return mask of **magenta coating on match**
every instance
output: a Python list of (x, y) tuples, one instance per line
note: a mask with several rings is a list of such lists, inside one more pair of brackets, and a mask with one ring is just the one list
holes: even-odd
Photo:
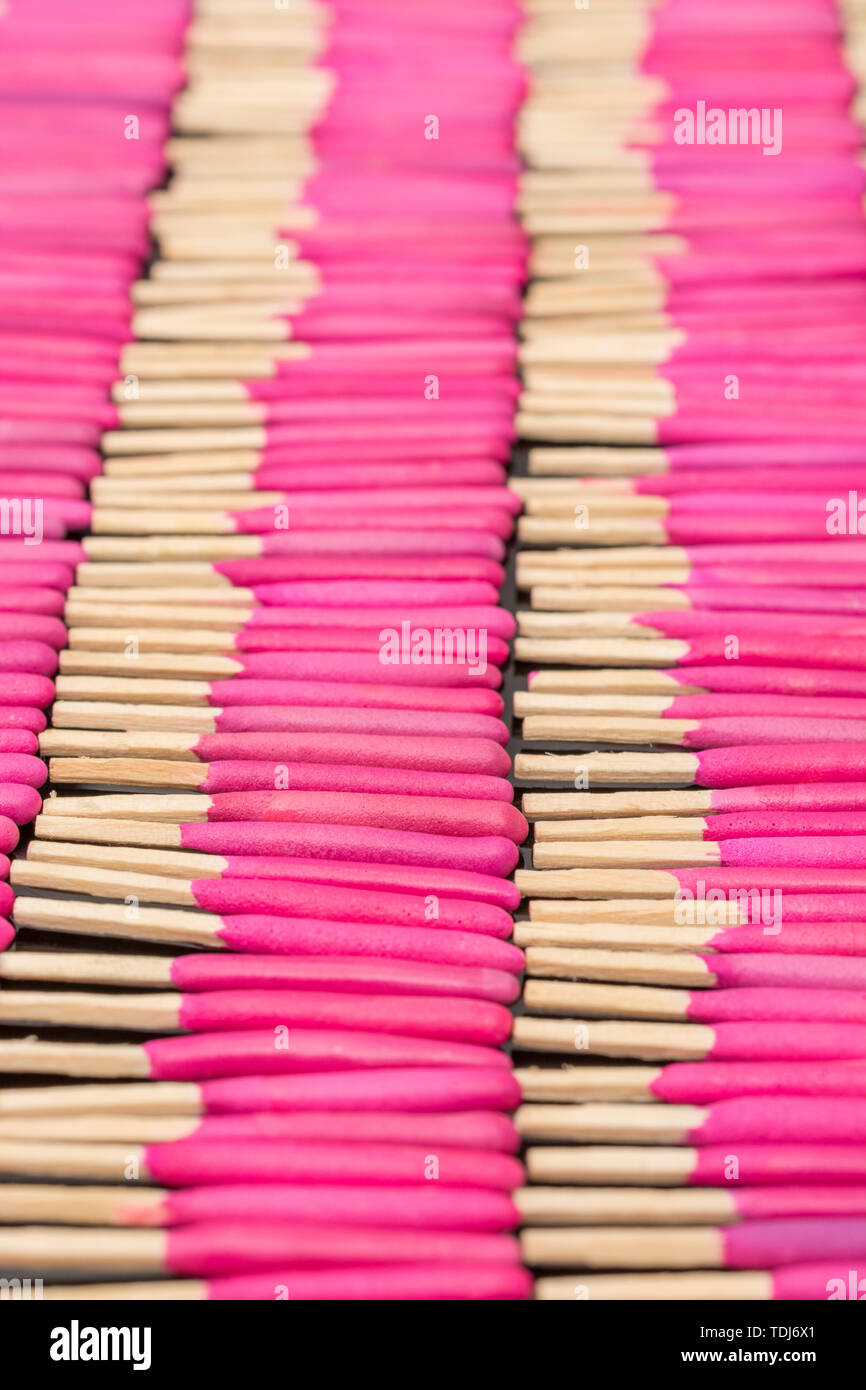
[(861, 839), (866, 836), (866, 811), (792, 811), (791, 810), (743, 811), (736, 814), (713, 814), (703, 834), (703, 840), (724, 843), (724, 862), (728, 862), (728, 847), (741, 838), (750, 843), (749, 837), (763, 837), (778, 838), (783, 845), (801, 837), (808, 839), (818, 853), (815, 837), (839, 837), (842, 844), (848, 839)]
[(863, 671), (866, 666), (866, 640), (844, 632), (834, 635), (832, 629), (812, 634), (798, 632), (775, 635), (767, 631), (759, 632), (742, 631), (736, 634), (736, 615), (731, 615), (731, 621), (724, 629), (684, 639), (688, 650), (679, 659), (682, 666), (708, 665), (724, 660), (732, 626), (738, 641), (738, 663), (745, 665), (788, 667), (792, 665), (808, 668)]
[(238, 1220), (246, 1222), (303, 1222), (319, 1226), (342, 1225), (369, 1225), (416, 1230), (505, 1231), (518, 1226), (520, 1218), (517, 1208), (505, 1193), (459, 1188), (438, 1189), (432, 1182), (426, 1188), (293, 1185), (190, 1187), (167, 1192), (156, 1214), (118, 1200), (119, 1217), (125, 1226), (160, 1225), (181, 1225), (218, 1220)]
[(55, 690), (53, 682), (45, 676), (28, 672), (10, 672), (0, 674), (0, 705), (25, 706), (34, 706), (40, 709), (46, 709), (54, 700)]
[(866, 1186), (845, 1185), (833, 1186), (780, 1186), (764, 1188), (759, 1187), (738, 1189), (732, 1196), (738, 1212), (744, 1220), (763, 1220), (780, 1217), (797, 1216), (822, 1216), (851, 1215), (866, 1216)]
[(0, 642), (4, 643), (22, 640), (37, 642), (58, 650), (66, 646), (67, 634), (65, 624), (58, 618), (35, 612), (22, 613), (0, 610)]
[(770, 836), (754, 839), (731, 839), (721, 842), (719, 847), (722, 866), (796, 867), (811, 866), (817, 868), (841, 867), (856, 868), (866, 864), (866, 835), (832, 836), (811, 836), (805, 834), (788, 837)]
[(212, 798), (207, 817), (212, 821), (259, 820), (369, 826), (422, 833), (467, 836), (504, 836), (519, 844), (527, 837), (528, 825), (524, 817), (512, 804), (502, 801), (474, 801), (435, 797), (341, 793), (324, 791), (315, 793), (286, 791), (266, 793), (225, 793)]
[(714, 1037), (706, 1055), (709, 1060), (730, 1061), (753, 1060), (816, 1060), (853, 1059), (866, 1055), (866, 1027), (857, 1023), (760, 1021), (738, 1021), (715, 1024), (712, 1029)]
[(701, 957), (722, 988), (768, 988), (866, 991), (866, 960), (859, 956), (817, 955), (745, 954), (734, 955), (705, 955)]
[(866, 811), (866, 792), (860, 782), (827, 781), (808, 784), (788, 783), (718, 788), (711, 791), (710, 804), (713, 811), (732, 813), (734, 820), (744, 811), (767, 813), (779, 811), (791, 813), (802, 811), (823, 813)]
[(397, 1066), (451, 1066), (511, 1068), (509, 1058), (497, 1048), (442, 1040), (409, 1038), (345, 1030), (319, 1030), (292, 1028), (290, 1049), (276, 1049), (272, 1030), (232, 1033), (193, 1034), (144, 1042), (141, 1049), (149, 1058), (151, 1079), (199, 1081), (218, 1077), (351, 1070), (358, 1068)]
[(4, 783), (16, 783), (35, 788), (43, 784), (47, 776), (47, 768), (40, 758), (32, 754), (11, 752), (7, 753), (0, 752), (0, 780)]
[(671, 698), (662, 713), (663, 718), (714, 720), (723, 717), (765, 717), (858, 720), (866, 719), (866, 699), (860, 698), (800, 696), (776, 694), (710, 694), (680, 695)]
[[(22, 553), (17, 554), (14, 560), (8, 559), (5, 551), (0, 551), (0, 581), (5, 589), (13, 591), (30, 587), (38, 587), (57, 591), (64, 593), (73, 585), (75, 577), (73, 569), (68, 564), (27, 560)], [(31, 547), (41, 554), (46, 547), (43, 543), (38, 547)]]
[(289, 988), (295, 990), (308, 989), (379, 995), (424, 995), (471, 999), (485, 999), (504, 1004), (512, 1003), (517, 996), (518, 986), (514, 976), (504, 972), (481, 968), (451, 967), (417, 961), (372, 960), (362, 957), (282, 958), (193, 953), (175, 958), (171, 964), (171, 981), (181, 991), (196, 991)]
[(691, 664), (665, 670), (664, 676), (684, 686), (703, 688), (710, 692), (753, 693), (761, 695), (778, 694), (806, 697), (823, 696), (853, 698), (866, 696), (866, 671), (847, 668), (840, 669), (742, 663), (730, 661), (725, 665), (703, 665)]
[(15, 938), (15, 929), (9, 922), (4, 919), (0, 918), (0, 952), (4, 951), (11, 945)]
[[(818, 1182), (861, 1183), (866, 1166), (866, 1146), (853, 1143), (835, 1144), (807, 1142), (787, 1144), (739, 1144), (734, 1156), (729, 1145), (707, 1146), (694, 1150), (694, 1165), (687, 1180), (690, 1185), (732, 1188), (736, 1183), (761, 1185)], [(737, 1172), (732, 1171), (732, 1157), (736, 1158)]]
[(449, 897), (491, 903), (514, 912), (519, 905), (520, 893), (513, 882), (487, 875), (455, 870), (422, 867), (351, 863), (254, 855), (245, 857), (229, 856), (225, 870), (216, 876), (223, 878), (251, 878), (318, 883), (339, 886), (356, 886), (373, 890), (415, 892), (425, 894), (443, 894)]
[(512, 1072), (501, 1068), (465, 1067), (396, 1067), (358, 1071), (317, 1072), (290, 1076), (256, 1076), (205, 1081), (198, 1089), (205, 1114), (311, 1111), (367, 1111), (376, 1114), (387, 1111), (423, 1113), (485, 1109), (512, 1111), (521, 1101), (522, 1090)]
[(178, 1001), (178, 1027), (192, 1032), (247, 1031), (285, 1026), (319, 1029), (348, 1029), (500, 1045), (511, 1035), (511, 1015), (503, 1006), (487, 1001), (446, 997), (398, 996), (336, 992), (281, 990), (257, 990), (250, 987), (238, 990), (216, 990), (181, 996)]
[[(774, 890), (802, 898), (807, 895), (821, 893), (833, 898), (866, 893), (866, 869), (766, 867), (750, 867), (746, 876), (743, 868), (708, 867), (671, 871), (671, 877), (684, 889), (698, 893), (712, 889), (725, 891)], [(786, 905), (792, 901), (786, 898)]]
[[(392, 593), (387, 607), (358, 607), (328, 604), (276, 604), (277, 591), (295, 587), (276, 585), (258, 586), (253, 590), (261, 605), (251, 609), (243, 624), (245, 629), (269, 628), (314, 629), (323, 634), (328, 629), (362, 632), (367, 639), (378, 640), (381, 628), (394, 628), (400, 633), (405, 623), (411, 630), (436, 628), (481, 631), (501, 642), (514, 636), (516, 621), (514, 615), (492, 603), (484, 605), (461, 603), (447, 591), (461, 587), (452, 581), (444, 581), (439, 584), (445, 603), (421, 606), (409, 593), (401, 604), (401, 594)], [(389, 590), (395, 586), (389, 581)]]
[(866, 1218), (848, 1217), (794, 1218), (749, 1222), (721, 1229), (720, 1234), (724, 1250), (723, 1266), (732, 1269), (758, 1269), (833, 1259), (840, 1261), (862, 1260), (866, 1255)]
[(219, 937), (232, 952), (286, 956), (296, 954), (312, 956), (345, 955), (417, 960), (432, 963), (490, 967), (520, 974), (524, 965), (522, 952), (509, 942), (477, 933), (418, 926), (407, 932), (404, 926), (287, 917), (270, 915), (223, 916)]
[[(397, 625), (404, 620), (423, 626), (487, 626), (492, 622), (496, 631), (502, 626), (500, 635), (514, 635), (514, 618), (499, 618), (497, 587), (487, 579), (375, 579), (353, 577), (342, 579), (273, 580), (268, 583), (261, 579), (251, 585), (256, 599), (264, 606), (257, 621), (270, 625), (269, 607), (308, 614), (301, 622), (307, 625), (314, 621), (310, 609), (322, 613), (321, 621), (337, 627), (359, 625), (370, 628)], [(478, 609), (475, 622), (467, 615)]]
[(418, 1113), (393, 1110), (385, 1113), (343, 1111), (332, 1114), (320, 1108), (309, 1112), (303, 1111), (209, 1115), (197, 1121), (189, 1137), (216, 1142), (247, 1140), (278, 1142), (302, 1142), (444, 1145), (451, 1148), (485, 1149), (500, 1153), (517, 1153), (521, 1141), (512, 1120), (503, 1114), (493, 1111), (430, 1112)]
[(199, 787), (202, 792), (216, 795), (227, 792), (270, 792), (279, 781), (299, 792), (319, 791), (400, 796), (410, 786), (413, 795), (423, 798), (447, 797), (477, 801), (487, 799), (511, 802), (514, 789), (505, 778), (454, 772), (419, 771), (413, 768), (383, 767), (372, 765), (335, 765), (318, 762), (261, 762), (237, 760), (203, 764)]
[(6, 853), (16, 849), (20, 837), (18, 827), (14, 821), (5, 816), (0, 816), (0, 852)]
[[(476, 685), (496, 689), (501, 683), (501, 673), (495, 665), (461, 663), (409, 665), (382, 663), (378, 652), (319, 652), (236, 653), (230, 658), (238, 667), (237, 673), (250, 679), (273, 680), (302, 680), (374, 683), (378, 680), (388, 684), (445, 688)], [(16, 654), (17, 665), (0, 664), (0, 669), (44, 670), (48, 675), (56, 668), (56, 654), (52, 653), (53, 666), (43, 659), (43, 666), (38, 665), (35, 654), (26, 656)], [(41, 644), (0, 644), (0, 663), (5, 663), (4, 647), (37, 647)]]
[[(42, 799), (36, 787), (22, 782), (1, 782), (0, 787), (0, 815), (7, 817), (18, 825), (22, 825), (34, 820), (41, 808)], [(45, 775), (45, 765), (41, 764)]]
[(309, 1301), (523, 1301), (531, 1298), (533, 1282), (530, 1272), (518, 1266), (418, 1266), (399, 1264), (380, 1269), (366, 1265), (318, 1271), (307, 1268), (284, 1267), (262, 1274), (211, 1279), (207, 1286), (207, 1298), (212, 1301), (273, 1301), (275, 1285), (289, 1290), (292, 1302)]
[[(839, 1258), (832, 1262), (826, 1260), (808, 1264), (782, 1265), (770, 1271), (772, 1301), (831, 1301), (843, 1299), (863, 1300), (866, 1295), (866, 1272), (861, 1261), (859, 1268), (840, 1268)], [(230, 1296), (227, 1291), (223, 1296)]]
[(17, 754), (38, 755), (38, 740), (32, 732), (22, 729), (0, 729), (0, 755), (7, 754)]
[(672, 741), (687, 749), (717, 749), (732, 746), (746, 747), (788, 744), (808, 744), (812, 747), (817, 739), (824, 743), (855, 743), (863, 737), (864, 721), (857, 719), (790, 718), (775, 716), (744, 717), (734, 716), (702, 720), (697, 728), (685, 732)]
[[(324, 653), (375, 654), (381, 665), (380, 651), (383, 647), (382, 629), (332, 626), (327, 620), (328, 610), (319, 610), (323, 616), (322, 626), (269, 626), (249, 625), (234, 634), (224, 633), (220, 654), (230, 656), (240, 653)], [(506, 663), (509, 653), (507, 643), (495, 636), (488, 636), (483, 661), (488, 664), (501, 666)], [(471, 661), (466, 670), (471, 673), (473, 669)], [(478, 661), (478, 671), (484, 668)]]
[(493, 876), (508, 875), (518, 863), (519, 853), (512, 840), (499, 836), (469, 837), (421, 834), (362, 826), (338, 825), (311, 825), (273, 822), (262, 824), (255, 822), (186, 823), (179, 827), (181, 847), (217, 854), (298, 856), (307, 860), (315, 860), (440, 867)]
[(422, 1231), (407, 1232), (386, 1228), (319, 1226), (301, 1223), (290, 1225), (273, 1220), (266, 1224), (243, 1222), (188, 1225), (171, 1229), (165, 1236), (165, 1272), (182, 1277), (210, 1277), (230, 1273), (235, 1279), (247, 1272), (277, 1270), (291, 1261), (304, 1268), (350, 1264), (389, 1265), (401, 1261), (426, 1266), (519, 1264), (520, 1258), (518, 1242), (507, 1234)]
[(433, 924), (441, 929), (455, 928), (506, 938), (511, 934), (512, 920), (509, 913), (494, 905), (427, 894), (408, 894), (296, 882), (283, 882), (268, 880), (199, 880), (190, 881), (190, 890), (198, 905), (208, 912), (219, 914), (265, 914), (290, 917), (335, 918), (340, 920), (417, 927)]
[(191, 745), (196, 758), (205, 763), (247, 759), (277, 762), (312, 762), (336, 765), (361, 765), (453, 773), (472, 773), (505, 778), (510, 770), (510, 758), (501, 744), (479, 738), (450, 738), (441, 743), (428, 737), (391, 735), (386, 737), (357, 732), (349, 733), (325, 732), (272, 734), (264, 733), (212, 734), (200, 737)]
[(504, 708), (504, 700), (498, 692), (487, 688), (437, 688), (421, 685), (415, 687), (373, 682), (360, 683), (313, 680), (232, 680), (209, 682), (209, 703), (219, 708), (220, 731), (229, 732), (235, 729), (260, 726), (237, 723), (230, 725), (224, 722), (233, 709), (235, 719), (240, 720), (243, 707), (304, 706), (338, 704), (344, 707), (480, 713), (499, 718)]
[(233, 587), (251, 587), (298, 580), (392, 579), (401, 580), (449, 581), (462, 584), (472, 580), (489, 583), (497, 594), (505, 579), (502, 565), (492, 560), (470, 556), (455, 557), (428, 555), (420, 556), (337, 553), (330, 554), (248, 558), (212, 562), (213, 571), (229, 580)]
[[(805, 742), (797, 745), (775, 744), (757, 748), (723, 747), (705, 751), (697, 755), (698, 766), (694, 778), (695, 785), (716, 788), (723, 788), (767, 784), (861, 781), (866, 780), (866, 742), (851, 742), (843, 749), (820, 742)], [(860, 722), (853, 721), (855, 732)]]
[(0, 589), (0, 612), (14, 612), (17, 616), (40, 614), (57, 619), (62, 618), (65, 610), (65, 596), (61, 591), (48, 588), (27, 586), (17, 588), (13, 593)]
[(806, 1134), (811, 1142), (866, 1143), (866, 1099), (858, 1100), (847, 1097), (772, 1097), (764, 1095), (739, 1097), (713, 1104), (702, 1122), (689, 1131), (686, 1142), (698, 1145), (739, 1142), (758, 1143), (796, 1143)]
[(51, 677), (57, 669), (58, 659), (56, 650), (43, 642), (18, 640), (20, 641), (0, 641), (0, 672), (35, 674)]
[[(375, 1144), (339, 1144), (254, 1141), (208, 1142), (192, 1139), (145, 1147), (145, 1167), (156, 1182), (170, 1187), (229, 1182), (266, 1182), (367, 1183), (373, 1185), (421, 1185), (428, 1181), (430, 1153), (427, 1147)], [(511, 1192), (521, 1185), (524, 1176), (522, 1165), (510, 1155), (440, 1147), (436, 1151), (438, 1185), (445, 1186), (470, 1186)]]
[[(330, 702), (319, 706), (238, 706), (218, 711), (215, 715), (216, 727), (220, 736), (258, 733), (264, 736), (324, 733), (332, 734), (399, 737), (436, 739), (434, 746), (442, 747), (441, 740), (452, 739), (488, 740), (504, 745), (508, 742), (509, 730), (503, 721), (491, 714), (443, 710), (436, 710), (434, 720), (427, 709), (373, 708), (365, 706), (342, 707)], [(340, 688), (326, 687), (320, 698), (327, 702), (341, 701)]]
[(823, 1023), (866, 1023), (866, 994), (853, 990), (822, 990), (817, 988), (739, 987), (690, 992), (685, 1016), (691, 1021), (709, 1023), (740, 1021), (746, 1023), (804, 1021)]
[(38, 734), (42, 732), (47, 726), (47, 717), (41, 709), (0, 704), (0, 729), (20, 730)]

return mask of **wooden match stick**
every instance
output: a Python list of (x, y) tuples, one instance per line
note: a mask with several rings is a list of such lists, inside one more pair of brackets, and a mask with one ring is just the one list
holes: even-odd
[[(735, 1195), (720, 1189), (563, 1188), (534, 1186), (520, 1189), (511, 1197), (528, 1226), (589, 1225), (645, 1225), (726, 1224), (740, 1219)], [(174, 1225), (174, 1205), (181, 1205), (168, 1189), (121, 1186), (64, 1186), (47, 1183), (6, 1183), (0, 1184), (0, 1218), (5, 1222), (92, 1226)], [(311, 1200), (312, 1188), (268, 1188), (274, 1201), (297, 1194), (298, 1203)], [(356, 1188), (349, 1191), (375, 1212), (376, 1190)], [(214, 1199), (223, 1202), (223, 1219), (232, 1219), (227, 1189), (215, 1189)], [(239, 1189), (239, 1195), (249, 1203), (254, 1199), (252, 1189)], [(410, 1208), (414, 1207), (409, 1189), (401, 1189), (402, 1199)], [(198, 1199), (207, 1197), (207, 1189), (192, 1189)], [(476, 1201), (484, 1200), (476, 1191)]]

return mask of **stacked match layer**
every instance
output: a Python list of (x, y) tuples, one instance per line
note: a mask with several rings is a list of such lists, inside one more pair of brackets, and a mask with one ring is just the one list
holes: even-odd
[[(863, 410), (866, 235), (859, 104), (834, 5), (816, 0), (738, 0), (720, 13), (689, 0), (576, 7), (539, 1), (520, 41), (532, 83), (519, 134), (528, 165), (520, 205), (532, 242), (519, 429), (531, 442), (528, 477), (513, 482), (525, 502), (516, 575), (529, 607), (518, 615), (516, 654), (528, 676), (514, 698), (525, 744), (514, 765), (533, 830), (532, 867), (516, 874), (529, 909), (514, 938), (527, 949), (527, 984), (514, 1038), (528, 1064), (516, 1074), (535, 1102), (518, 1113), (529, 1148), (523, 1248), (541, 1298), (819, 1299), (849, 1297), (849, 1274), (866, 1260), (866, 660), (860, 498), (866, 423)], [(861, 6), (849, 5), (851, 64), (863, 66)]]
[[(524, 1298), (530, 1286), (516, 1239), (519, 1135), (509, 1115), (519, 1096), (505, 1052), (523, 956), (508, 940), (518, 892), (509, 880), (527, 824), (512, 803), (499, 682), (515, 620), (497, 604), (505, 546), (519, 502), (503, 483), (515, 403), (515, 330), (524, 265), (523, 238), (515, 219), (514, 119), (524, 80), (510, 53), (516, 17), (509, 3), (441, 4), (419, 14), (394, 0), (255, 8), (236, 0), (201, 0), (185, 43), (186, 88), (175, 104), (171, 186), (149, 200), (158, 253), (148, 279), (136, 284), (132, 342), (123, 349), (104, 476), (93, 486), (93, 531), (65, 610), (69, 627), (51, 728), (42, 736), (53, 788), (25, 857), (15, 862), (17, 947), (0, 958), (0, 1022), (40, 1034), (0, 1041), (0, 1069), (68, 1083), (13, 1088), (0, 1101), (1, 1220), (0, 1266), (43, 1274), (54, 1298)], [(62, 1286), (67, 1274), (123, 1282)]]
[(148, 254), (146, 191), (164, 178), (169, 106), (181, 80), (177, 58), (186, 5), (179, 0), (165, 0), (122, 18), (103, 0), (91, 0), (72, 9), (48, 0), (13, 1), (0, 15), (0, 99), (4, 118), (0, 149), (4, 196), (0, 248), (0, 417), (0, 860), (0, 952), (13, 941), (8, 854), (18, 845), (18, 827), (34, 821), (47, 769), (36, 755), (53, 693), (58, 651), (65, 645), (64, 601), (84, 551), (70, 535), (90, 525), (87, 483), (99, 473), (99, 436), (116, 415), (108, 397), (132, 314), (131, 288)]

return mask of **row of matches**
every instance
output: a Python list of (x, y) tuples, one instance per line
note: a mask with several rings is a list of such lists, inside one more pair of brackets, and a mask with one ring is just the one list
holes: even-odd
[(513, 803), (500, 682), (515, 619), (498, 605), (505, 547), (521, 502), (504, 484), (516, 402), (515, 356), (525, 242), (514, 218), (513, 120), (523, 80), (509, 48), (517, 16), (497, 0), (469, 11), (450, 0), (417, 14), (390, 0), (359, 7), (279, 6), (253, 12), (239, 0), (200, 0), (183, 54), (188, 86), (174, 105), (170, 185), (148, 201), (158, 258), (134, 292), (133, 341), (123, 347), (85, 559), (69, 592), (52, 727), (41, 739), (52, 783), (27, 854), (14, 862), (16, 947), (2, 958), (0, 1068), (19, 1079), (0, 1099), (0, 1173), (5, 1179), (0, 1265), (44, 1276), (48, 1298), (524, 1299), (532, 1287), (518, 1239), (521, 1135), (510, 1115), (522, 1093), (505, 1052), (524, 957), (509, 940), (519, 890), (508, 880), (528, 825)]
[[(538, 1016), (547, 1016), (549, 1058), (531, 1074), (583, 1104), (561, 1109), (541, 1166), (530, 1149), (530, 1184), (603, 1163), (625, 1246), (575, 1251), (566, 1274), (538, 1278), (541, 1298), (862, 1298), (866, 1242), (866, 1010), (866, 646), (863, 641), (865, 546), (860, 536), (863, 230), (862, 114), (863, 6), (844, 5), (845, 51), (823, 8), (769, 3), (727, 6), (723, 21), (697, 6), (624, 4), (580, 15), (580, 44), (569, 44), (560, 12), (545, 19), (561, 44), (556, 64), (536, 61), (521, 126), (537, 197), (523, 201), (532, 276), (522, 328), (519, 432), (530, 441), (527, 476), (512, 481), (525, 506), (518, 522), (516, 657), (525, 676), (513, 699), (523, 738), (513, 769), (532, 832), (531, 862), (514, 876), (529, 909), (513, 940), (526, 950), (525, 1011), (514, 1023), (519, 1077), (539, 1048)], [(683, 1217), (711, 1189), (738, 1210), (740, 1224), (722, 1233), (717, 1212)], [(523, 1242), (530, 1260), (547, 1215), (527, 1206)], [(676, 1128), (683, 1105), (701, 1114), (696, 1132)], [(736, 132), (725, 144), (707, 136), (708, 107), (719, 129)], [(626, 1184), (644, 1184), (640, 1212)], [(658, 1065), (647, 1107), (646, 1069)], [(721, 1238), (720, 1258), (701, 1245)], [(774, 129), (780, 148), (760, 147)]]

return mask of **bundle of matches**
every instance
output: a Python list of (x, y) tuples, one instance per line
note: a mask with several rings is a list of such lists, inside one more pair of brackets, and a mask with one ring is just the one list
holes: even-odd
[(46, 727), (60, 650), (65, 646), (64, 597), (86, 552), (74, 535), (90, 526), (91, 510), (86, 488), (99, 472), (98, 440), (116, 413), (109, 398), (132, 313), (131, 289), (148, 254), (146, 193), (164, 178), (166, 115), (181, 81), (176, 36), (185, 5), (166, 0), (147, 15), (127, 15), (121, 23), (106, 23), (109, 6), (96, 0), (69, 11), (41, 1), (0, 16), (5, 132), (0, 140), (4, 193), (0, 287), (0, 416), (0, 850), (0, 951), (13, 939), (7, 855), (18, 844), (18, 827), (34, 821), (47, 771), (38, 756), (37, 737)]
[[(528, 165), (519, 202), (531, 243), (518, 429), (529, 445), (527, 474), (510, 480), (524, 504), (516, 563), (518, 688), (513, 702), (524, 740), (513, 767), (532, 832), (531, 860), (514, 876), (527, 905), (513, 937), (527, 957), (522, 1012), (513, 1025), (527, 1168), (521, 1245), (540, 1299), (856, 1299), (863, 1150), (859, 1108), (866, 1058), (861, 999), (866, 938), (864, 546), (859, 517), (863, 423), (855, 403), (862, 379), (863, 180), (855, 76), (863, 69), (861, 6), (842, 6), (850, 31), (843, 51), (837, 17), (824, 6), (738, 5), (713, 22), (695, 5), (630, 3), (604, 10), (538, 1), (521, 36), (530, 84), (518, 131)], [(720, 1209), (736, 1208), (743, 1225), (724, 1228)], [(840, 1245), (839, 1202), (852, 1224)]]
[[(92, 482), (93, 514), (69, 590), (52, 728), (35, 730), (51, 779), (35, 837), (14, 864), (16, 946), (3, 957), (0, 1071), (42, 1079), (0, 1097), (2, 1166), (23, 1184), (23, 1206), (0, 1215), (0, 1267), (40, 1269), (46, 1283), (107, 1277), (112, 1297), (300, 1298), (527, 1298), (532, 1286), (517, 1239), (520, 1133), (508, 1115), (520, 1096), (506, 1051), (524, 955), (509, 940), (520, 891), (508, 880), (529, 827), (513, 803), (501, 678), (516, 620), (499, 605), (505, 549), (522, 502), (504, 483), (517, 395), (515, 338), (526, 245), (513, 211), (517, 170), (512, 124), (525, 80), (511, 49), (517, 18), (510, 3), (440, 4), (421, 16), (390, 0), (368, 7), (292, 5), (254, 13), (240, 0), (198, 0), (182, 58), (188, 84), (173, 105), (170, 184), (140, 207), (157, 248), (147, 279), (138, 281), (111, 402), (102, 404), (104, 475)], [(106, 1189), (86, 1229), (63, 1231), (33, 1207), (49, 1172), (78, 1164)], [(195, 1095), (207, 1077), (237, 1086), (236, 1112), (195, 1119)], [(120, 1231), (109, 1187), (138, 1207), (148, 1230)], [(202, 1207), (180, 1233), (162, 1187)], [(239, 1189), (237, 1202), (210, 1190), (218, 1172)], [(19, 1105), (36, 1111), (24, 1154)], [(189, 1155), (172, 1179), (158, 1160)], [(150, 1048), (182, 1051), (150, 1068)], [(179, 1276), (214, 1275), (213, 1284), (175, 1284)], [(52, 1114), (61, 1092), (79, 1113)], [(180, 1108), (164, 1112), (168, 1076)], [(88, 1282), (69, 1297), (100, 1297)], [(158, 1276), (142, 1296), (137, 1277)]]

